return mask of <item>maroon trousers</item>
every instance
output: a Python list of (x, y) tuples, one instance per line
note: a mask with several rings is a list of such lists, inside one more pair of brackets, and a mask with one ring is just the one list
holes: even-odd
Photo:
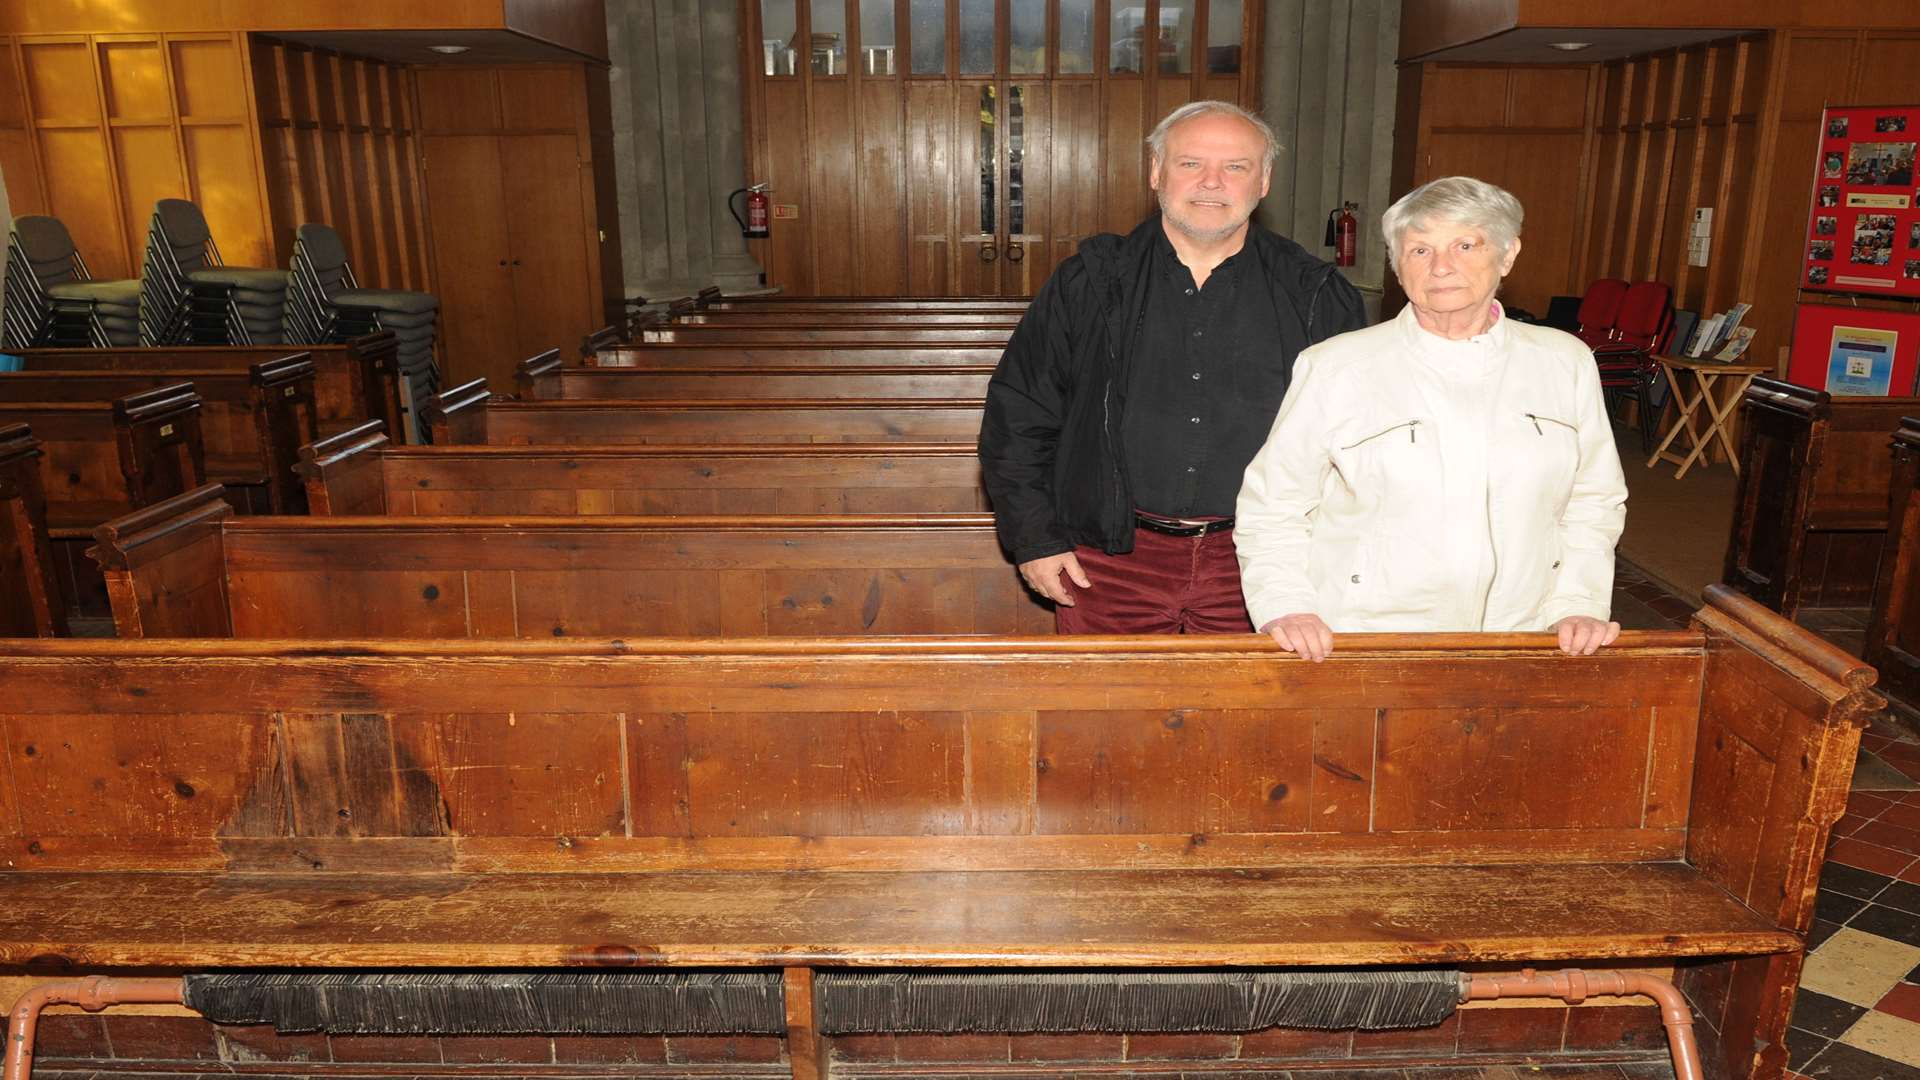
[(1136, 528), (1134, 551), (1124, 555), (1109, 555), (1097, 548), (1078, 546), (1075, 553), (1092, 586), (1081, 590), (1064, 574), (1062, 579), (1073, 593), (1076, 605), (1056, 607), (1056, 628), (1060, 634), (1246, 634), (1253, 630), (1244, 603), (1231, 528), (1197, 537), (1176, 537)]

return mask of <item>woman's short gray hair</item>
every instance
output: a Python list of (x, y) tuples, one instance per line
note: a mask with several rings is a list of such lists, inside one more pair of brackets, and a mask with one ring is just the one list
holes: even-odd
[(1167, 135), (1173, 127), (1187, 120), (1209, 114), (1223, 114), (1237, 118), (1254, 127), (1264, 141), (1265, 149), (1262, 161), (1263, 170), (1269, 170), (1279, 151), (1278, 140), (1272, 128), (1259, 116), (1239, 106), (1221, 100), (1202, 100), (1189, 103), (1174, 110), (1159, 122), (1145, 140), (1154, 161), (1164, 161)]
[(1523, 229), (1524, 211), (1519, 199), (1500, 187), (1471, 177), (1453, 176), (1433, 180), (1413, 190), (1390, 206), (1382, 216), (1382, 230), (1392, 266), (1397, 272), (1401, 245), (1407, 230), (1445, 221), (1468, 225), (1481, 229), (1503, 257)]

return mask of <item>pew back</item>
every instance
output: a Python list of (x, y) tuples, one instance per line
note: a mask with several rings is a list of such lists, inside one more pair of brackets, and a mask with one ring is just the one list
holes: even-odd
[(523, 361), (516, 370), (517, 396), (522, 400), (615, 400), (632, 399), (679, 400), (780, 398), (860, 399), (983, 398), (995, 369), (990, 366), (949, 367), (899, 366), (860, 368), (823, 367), (759, 368), (747, 367), (690, 369), (567, 367), (556, 350)]
[(976, 515), (801, 517), (607, 517), (589, 518), (411, 517), (245, 518), (229, 516), (217, 484), (102, 525), (93, 554), (105, 569), (120, 636), (307, 638), (342, 637), (789, 636), (816, 634), (1050, 634), (1053, 615), (1028, 593), (1000, 551), (989, 516)]
[(403, 431), (396, 339), (389, 330), (341, 344), (288, 346), (178, 346), (117, 349), (31, 349), (21, 351), (24, 371), (131, 370), (172, 373), (181, 378), (189, 378), (181, 372), (246, 372), (258, 364), (290, 356), (304, 356), (315, 368), (314, 407), (319, 434), (330, 435), (370, 420), (385, 421), (390, 431)]
[(0, 424), (28, 423), (42, 445), (41, 472), (48, 505), (49, 528), (55, 535), (84, 533), (100, 522), (198, 486), (206, 473), (200, 425), (201, 401), (190, 385), (179, 383), (126, 396), (116, 401), (56, 402), (0, 401)]
[(1864, 659), (1879, 671), (1881, 684), (1908, 704), (1920, 703), (1920, 417), (1907, 416), (1893, 436), (1890, 524), (1883, 550), (1866, 636)]
[(923, 309), (847, 308), (812, 311), (765, 311), (710, 307), (676, 315), (658, 323), (642, 325), (719, 327), (819, 328), (862, 327), (876, 328), (894, 326), (921, 330), (957, 327), (994, 327), (1009, 330), (1020, 322), (1021, 311), (1001, 310), (973, 311), (945, 309)]
[(974, 449), (963, 444), (895, 444), (576, 447), (390, 447), (377, 423), (302, 448), (299, 469), (307, 484), (309, 512), (318, 515), (444, 516), (449, 515), (919, 514), (987, 511)]
[(598, 348), (589, 361), (589, 366), (666, 368), (673, 367), (763, 367), (990, 366), (998, 364), (1004, 347), (998, 344), (925, 345), (921, 344), (795, 345), (791, 344), (755, 345), (679, 342), (626, 344)]
[(921, 345), (936, 347), (974, 345), (1004, 347), (1012, 334), (1012, 326), (977, 326), (847, 325), (823, 327), (803, 322), (795, 326), (770, 325), (672, 324), (643, 326), (634, 335), (640, 342), (670, 344), (688, 343), (777, 346), (795, 344), (833, 346), (863, 344), (899, 347)]
[(712, 444), (739, 443), (977, 442), (984, 405), (980, 399), (845, 399), (518, 401), (491, 397), (484, 379), (442, 392), (425, 410), (435, 445)]

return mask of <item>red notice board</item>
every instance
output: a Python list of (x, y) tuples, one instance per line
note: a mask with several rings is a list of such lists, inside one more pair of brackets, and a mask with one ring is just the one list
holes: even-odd
[(1920, 313), (1808, 304), (1796, 308), (1793, 341), (1787, 378), (1788, 382), (1841, 396), (1920, 396), (1915, 377), (1920, 374)]
[(1920, 105), (1828, 107), (1822, 114), (1820, 147), (1815, 156), (1813, 192), (1801, 285), (1808, 290), (1920, 298), (1920, 192), (1915, 173), (1916, 141), (1920, 141)]

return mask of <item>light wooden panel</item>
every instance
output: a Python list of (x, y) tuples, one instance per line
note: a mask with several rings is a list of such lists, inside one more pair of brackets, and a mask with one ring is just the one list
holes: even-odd
[(1043, 192), (1050, 218), (1049, 243), (1032, 249), (1027, 257), (1037, 263), (1034, 272), (1037, 280), (1044, 281), (1061, 261), (1074, 253), (1083, 239), (1099, 231), (1101, 154), (1098, 86), (1092, 82), (1056, 81), (1052, 85), (1048, 146), (1050, 186)]
[(944, 82), (908, 82), (906, 90), (906, 115), (908, 175), (916, 179), (907, 188), (908, 279), (906, 292), (911, 295), (931, 296), (952, 295), (950, 275), (954, 205), (952, 84)]
[(512, 374), (513, 350), (518, 347), (511, 268), (507, 264), (510, 245), (506, 230), (505, 198), (497, 135), (434, 135), (421, 137), (425, 195), (432, 207), (431, 238), (437, 264), (441, 302), (440, 332), (448, 362), (448, 383), (484, 376), (499, 385)]
[[(906, 217), (907, 153), (903, 96), (896, 80), (863, 81), (859, 94), (857, 163), (853, 173), (858, 192), (855, 203), (857, 237), (854, 293), (870, 295), (898, 293), (907, 279), (906, 236), (901, 226)], [(926, 183), (924, 174), (913, 174), (914, 184)]]
[(132, 261), (121, 226), (119, 203), (113, 179), (105, 165), (109, 152), (100, 102), (100, 84), (93, 65), (90, 41), (84, 37), (27, 40), (21, 42), (20, 57), (28, 107), (46, 196), (46, 212), (61, 218), (96, 276), (104, 278), (127, 277)]
[(808, 112), (807, 200), (802, 210), (810, 235), (833, 239), (813, 246), (813, 292), (817, 295), (850, 295), (856, 291), (854, 219), (856, 140), (849, 79), (822, 78), (813, 83), (812, 107)]
[(1117, 79), (1107, 82), (1107, 108), (1103, 144), (1105, 172), (1102, 187), (1105, 214), (1102, 224), (1104, 230), (1124, 234), (1132, 230), (1154, 204), (1147, 178), (1147, 156), (1143, 140), (1154, 124), (1146, 119), (1145, 84), (1137, 79)]
[(21, 75), (18, 45), (10, 37), (0, 37), (0, 178), (5, 181), (11, 212), (16, 215), (45, 213), (45, 198), (41, 183), (41, 174)]
[[(800, 295), (812, 295), (814, 288), (812, 265), (812, 237), (816, 235), (810, 215), (811, 194), (808, 184), (809, 123), (806, 112), (806, 100), (800, 80), (769, 81), (765, 91), (769, 167), (759, 179), (771, 185), (770, 199), (775, 206), (798, 206), (799, 218), (776, 218), (771, 222), (772, 235), (762, 248), (763, 263), (770, 283), (777, 283)], [(844, 243), (844, 233), (838, 242)]]
[[(511, 366), (515, 359), (574, 343), (591, 328), (595, 314), (590, 295), (583, 287), (593, 276), (585, 263), (583, 240), (589, 230), (581, 215), (582, 191), (590, 183), (578, 155), (575, 134), (521, 135), (502, 142), (501, 182), (505, 203), (519, 349), (505, 358)], [(506, 370), (490, 369), (482, 373), (497, 386), (512, 375), (510, 365)], [(467, 228), (467, 223), (455, 218), (449, 228)], [(462, 371), (460, 379), (473, 377)]]

